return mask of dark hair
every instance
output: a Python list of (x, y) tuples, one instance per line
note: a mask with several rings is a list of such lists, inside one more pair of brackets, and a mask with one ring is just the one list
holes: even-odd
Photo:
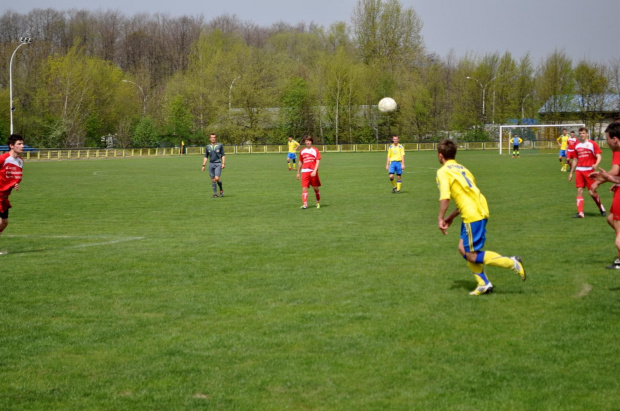
[(455, 159), (457, 151), (457, 147), (453, 140), (445, 139), (438, 144), (437, 149), (439, 154), (442, 154), (445, 160)]
[(17, 134), (13, 134), (11, 135), (10, 135), (7, 141), (7, 145), (10, 147), (11, 145), (15, 145), (17, 141), (21, 141), (23, 142), (24, 140), (22, 136)]
[(605, 133), (608, 133), (610, 137), (620, 139), (620, 122), (613, 122), (609, 124), (605, 130)]
[(306, 136), (304, 139), (304, 141), (312, 141), (310, 142), (314, 143), (313, 137), (311, 136)]
[(589, 133), (589, 132), (588, 128), (584, 127), (580, 127), (579, 130), (579, 132), (584, 131), (588, 133)]

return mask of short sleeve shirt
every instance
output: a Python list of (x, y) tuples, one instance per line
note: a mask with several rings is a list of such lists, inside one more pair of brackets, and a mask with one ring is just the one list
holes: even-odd
[(223, 146), (220, 142), (215, 144), (210, 144), (206, 146), (205, 158), (208, 158), (210, 163), (221, 163), (222, 157), (225, 155)]

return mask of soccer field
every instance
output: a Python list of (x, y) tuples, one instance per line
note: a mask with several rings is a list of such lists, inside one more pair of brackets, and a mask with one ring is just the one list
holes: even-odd
[[(492, 152), (459, 152), (456, 159), (472, 171), (492, 210), (485, 249), (523, 257), (529, 278), (524, 284), (514, 272), (491, 267), (486, 270), (496, 289), (492, 295), (468, 296), (476, 282), (457, 250), (460, 218), (444, 237), (437, 228), (438, 195), (434, 174), (439, 166), (435, 152), (409, 152), (400, 196), (392, 194), (385, 167), (385, 153), (325, 153), (320, 165), (322, 209), (301, 210), (301, 188), (293, 172), (287, 172), (285, 155), (229, 155), (222, 176), (226, 197), (213, 199), (208, 174), (200, 172), (201, 157), (187, 157), (26, 163), (20, 191), (12, 194), (11, 224), (0, 238), (2, 287), (0, 318), (0, 409), (6, 409), (418, 409), (614, 409), (620, 404), (620, 274), (604, 267), (615, 259), (614, 234), (587, 195), (585, 201), (586, 219), (575, 219), (575, 187), (560, 170), (556, 154), (524, 153), (519, 160)], [(606, 206), (612, 201), (607, 185), (599, 190)], [(602, 165), (607, 168), (612, 157), (605, 149)]]

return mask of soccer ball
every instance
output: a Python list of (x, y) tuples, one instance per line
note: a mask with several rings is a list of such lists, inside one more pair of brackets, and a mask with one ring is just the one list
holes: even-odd
[(389, 97), (385, 97), (379, 101), (378, 106), (379, 111), (383, 113), (390, 113), (396, 110), (397, 108), (397, 104), (395, 100)]

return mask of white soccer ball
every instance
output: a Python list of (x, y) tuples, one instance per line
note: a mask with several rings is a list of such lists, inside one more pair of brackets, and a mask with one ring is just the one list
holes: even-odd
[(388, 97), (385, 97), (379, 101), (378, 106), (379, 111), (383, 113), (390, 113), (396, 110), (397, 109), (397, 105), (396, 101), (392, 98)]

